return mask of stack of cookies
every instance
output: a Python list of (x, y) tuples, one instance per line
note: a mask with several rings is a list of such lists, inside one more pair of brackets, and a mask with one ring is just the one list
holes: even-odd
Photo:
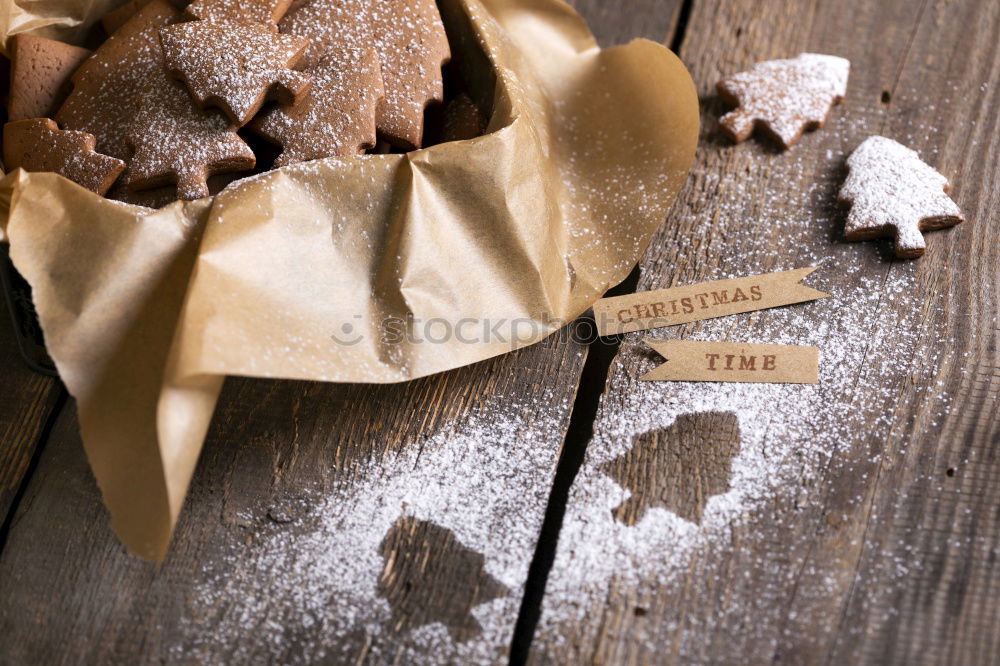
[[(444, 101), (443, 67), (450, 58), (449, 44), (435, 0), (237, 0), (196, 0), (189, 5), (165, 0), (132, 0), (104, 17), (101, 24), (110, 36), (94, 52), (31, 35), (16, 35), (11, 44), (11, 86), (3, 149), (7, 170), (54, 171), (95, 192), (120, 201), (156, 207), (177, 199), (189, 200), (207, 196), (236, 179), (264, 169), (329, 157), (355, 155), (370, 151), (407, 151), (425, 146), (425, 110)], [(472, 138), (483, 131), (482, 115), (467, 97), (460, 96), (445, 111), (446, 139)]]

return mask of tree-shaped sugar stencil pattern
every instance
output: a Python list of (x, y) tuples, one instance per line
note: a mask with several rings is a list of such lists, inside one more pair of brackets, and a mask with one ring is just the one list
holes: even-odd
[(444, 624), (454, 642), (463, 643), (479, 634), (483, 628), (470, 612), (475, 606), (506, 596), (511, 592), (484, 569), (484, 556), (462, 545), (451, 531), (431, 522), (403, 516), (391, 527), (379, 546), (384, 562), (384, 568), (378, 583), (378, 595), (388, 601), (392, 615), (392, 631), (403, 632), (436, 622)]
[(733, 412), (700, 412), (680, 415), (670, 427), (647, 432), (635, 437), (628, 452), (602, 465), (600, 470), (632, 494), (629, 498), (613, 510), (615, 519), (631, 527), (639, 522), (649, 508), (662, 507), (689, 521), (700, 524), (705, 506), (711, 497), (726, 492), (730, 486), (732, 460), (739, 451), (740, 435), (738, 418)]

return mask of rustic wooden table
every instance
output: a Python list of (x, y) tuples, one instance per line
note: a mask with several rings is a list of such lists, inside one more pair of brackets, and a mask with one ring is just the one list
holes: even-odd
[[(820, 386), (641, 384), (634, 378), (658, 362), (631, 333), (618, 346), (558, 339), (460, 371), (389, 388), (243, 380), (228, 381), (166, 563), (158, 567), (131, 557), (113, 537), (78, 437), (74, 406), (59, 383), (23, 368), (4, 312), (0, 329), (0, 663), (307, 662), (765, 663), (995, 663), (1000, 653), (1000, 384), (997, 292), (1000, 282), (1000, 3), (988, 0), (914, 1), (576, 0), (605, 47), (640, 36), (671, 44), (690, 69), (702, 99), (702, 136), (693, 174), (625, 290), (647, 289), (807, 265), (822, 266), (810, 283), (833, 294), (828, 300), (659, 331), (661, 337), (814, 343), (823, 350)], [(916, 261), (892, 261), (885, 242), (841, 243), (844, 214), (834, 203), (846, 155), (872, 133), (907, 143), (948, 177), (969, 223), (929, 235), (927, 255)], [(785, 153), (758, 139), (735, 147), (718, 137), (713, 82), (756, 61), (804, 51), (841, 55), (853, 62), (848, 95), (827, 126)]]

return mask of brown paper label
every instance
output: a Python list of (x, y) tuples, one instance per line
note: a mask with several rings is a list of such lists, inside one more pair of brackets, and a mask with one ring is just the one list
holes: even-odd
[(666, 341), (647, 339), (644, 342), (668, 360), (639, 379), (649, 381), (695, 381), (773, 383), (818, 383), (818, 348), (811, 346), (670, 340)]
[(673, 288), (632, 294), (600, 300), (593, 306), (598, 332), (603, 336), (657, 328), (818, 299), (828, 297), (826, 293), (802, 285), (798, 282), (818, 268), (816, 266), (734, 279), (720, 280)]

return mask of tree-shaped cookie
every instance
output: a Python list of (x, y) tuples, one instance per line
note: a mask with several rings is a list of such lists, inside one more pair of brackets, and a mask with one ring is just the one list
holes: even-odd
[(839, 195), (841, 202), (850, 206), (844, 233), (845, 240), (863, 240), (893, 236), (895, 240), (895, 255), (901, 258), (914, 258), (923, 255), (926, 247), (922, 232), (953, 226), (965, 220), (956, 203), (946, 195), (949, 185), (946, 178), (921, 160), (916, 152), (888, 138), (874, 135), (865, 141), (847, 159), (849, 173)]
[(726, 103), (738, 107), (720, 118), (720, 129), (736, 143), (748, 138), (756, 128), (761, 128), (787, 149), (795, 143), (805, 130), (822, 127), (832, 106), (842, 101), (846, 91), (850, 65), (848, 60), (834, 56), (805, 53), (793, 59), (767, 61), (756, 64), (750, 70), (736, 74), (718, 82), (717, 89), (720, 99)]
[(370, 0), (303, 0), (290, 10), (280, 24), (282, 32), (308, 39), (310, 43), (305, 55), (305, 71), (315, 78), (307, 98), (297, 107), (275, 107), (265, 111), (249, 125), (261, 135), (284, 148), (274, 165), (281, 166), (319, 158), (357, 154), (374, 145), (376, 140), (376, 110), (384, 93), (379, 58), (373, 47), (370, 16)]
[(424, 112), (430, 104), (443, 101), (443, 81), (441, 68), (451, 58), (447, 36), (435, 0), (371, 0), (371, 22), (376, 47), (380, 55), (386, 96), (378, 109), (377, 125), (379, 133), (395, 146), (407, 150), (421, 147), (423, 142)]
[[(442, 21), (434, 0), (302, 0), (297, 2), (280, 23), (281, 31), (304, 37), (312, 41), (305, 58), (306, 71), (311, 73), (320, 62), (330, 63), (329, 54), (345, 49), (366, 52), (373, 47), (379, 56), (384, 99), (378, 103), (376, 110), (376, 126), (383, 138), (404, 149), (419, 148), (423, 143), (424, 113), (428, 105), (443, 100), (442, 66), (451, 56)], [(374, 79), (366, 76), (354, 83), (370, 87), (360, 92), (365, 100), (377, 93)], [(360, 127), (368, 124), (340, 122), (341, 126)]]
[(251, 123), (251, 128), (260, 135), (283, 148), (273, 166), (279, 167), (325, 157), (361, 154), (375, 145), (376, 131), (375, 119), (377, 106), (383, 95), (378, 55), (372, 50), (343, 49), (327, 53), (322, 60), (309, 69), (315, 79), (310, 93), (298, 106), (278, 106), (267, 110)]
[(276, 34), (260, 24), (199, 20), (165, 27), (160, 32), (167, 68), (174, 76), (184, 81), (201, 107), (219, 107), (239, 126), (246, 125), (267, 100), (275, 100), (284, 105), (296, 105), (307, 95), (311, 81), (310, 76), (291, 69), (299, 63), (308, 44), (307, 40), (291, 35)]
[(3, 156), (6, 167), (11, 170), (21, 168), (30, 172), (55, 172), (100, 195), (106, 192), (125, 169), (125, 163), (118, 159), (95, 152), (96, 141), (93, 135), (76, 131), (61, 131), (56, 123), (49, 119), (42, 118), (9, 122), (3, 128)]
[(98, 152), (128, 161), (130, 154), (126, 138), (134, 113), (136, 101), (146, 81), (159, 75), (163, 70), (158, 32), (160, 27), (180, 19), (180, 12), (164, 0), (152, 0), (127, 21), (119, 30), (98, 48), (93, 57), (83, 63), (73, 75), (73, 90), (55, 117), (62, 128), (87, 132), (95, 136)]
[(157, 75), (151, 78), (140, 96), (140, 101), (127, 137), (132, 153), (124, 181), (131, 190), (144, 190), (171, 184), (177, 185), (177, 199), (192, 200), (210, 195), (207, 179), (214, 174), (251, 170), (257, 162), (253, 152), (239, 137), (225, 117), (216, 112), (206, 112), (197, 108), (181, 85), (169, 78), (164, 70)]
[(126, 161), (127, 167), (123, 180), (132, 190), (147, 189), (179, 182), (179, 198), (197, 198), (208, 193), (203, 176), (224, 172), (251, 169), (255, 163), (254, 154), (220, 113), (200, 111), (181, 84), (170, 79), (165, 70), (158, 31), (162, 27), (180, 19), (180, 12), (165, 0), (151, 0), (97, 50), (73, 75), (74, 89), (55, 118), (65, 128), (89, 132), (95, 136), (97, 151)]

